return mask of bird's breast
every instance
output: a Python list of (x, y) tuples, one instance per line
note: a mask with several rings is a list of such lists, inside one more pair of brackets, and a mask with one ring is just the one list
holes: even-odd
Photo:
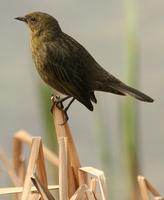
[(34, 62), (37, 70), (39, 74), (44, 81), (48, 83), (49, 79), (49, 75), (48, 70), (46, 64), (47, 56), (47, 52), (46, 45), (38, 39), (34, 38), (31, 39), (31, 43), (32, 57)]

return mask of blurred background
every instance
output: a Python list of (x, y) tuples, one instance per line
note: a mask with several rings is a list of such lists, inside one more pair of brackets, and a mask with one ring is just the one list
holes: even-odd
[[(151, 104), (140, 102), (127, 97), (119, 97), (111, 94), (99, 92), (96, 93), (98, 103), (95, 107), (94, 112), (90, 112), (82, 105), (76, 101), (71, 107), (68, 112), (69, 116), (69, 121), (81, 160), (83, 166), (92, 166), (104, 170), (108, 180), (108, 185), (112, 199), (117, 199), (121, 196), (122, 199), (127, 199), (134, 191), (136, 180), (136, 174), (140, 174), (147, 177), (162, 194), (164, 183), (164, 175), (163, 171), (164, 163), (163, 155), (164, 131), (164, 95), (163, 91), (164, 85), (163, 50), (164, 46), (163, 39), (164, 32), (163, 25), (164, 14), (163, 10), (164, 6), (164, 1), (160, 0), (136, 0), (85, 1), (74, 0), (64, 1), (49, 0), (43, 1), (37, 0), (33, 1), (17, 0), (12, 1), (8, 0), (0, 0), (0, 23), (1, 27), (0, 32), (0, 94), (0, 142), (7, 152), (8, 156), (12, 156), (12, 137), (17, 130), (24, 129), (28, 131), (32, 134), (42, 136), (45, 143), (48, 144), (52, 149), (56, 149), (52, 143), (48, 143), (51, 137), (52, 128), (50, 120), (52, 116), (50, 112), (50, 97), (53, 92), (46, 87), (36, 72), (31, 56), (29, 41), (29, 33), (26, 26), (20, 22), (13, 19), (33, 11), (44, 11), (56, 17), (61, 25), (62, 30), (76, 39), (83, 45), (104, 68), (128, 84), (132, 85), (154, 98), (155, 102)], [(4, 167), (0, 165), (0, 187), (9, 186), (9, 181), (6, 173), (2, 173)]]

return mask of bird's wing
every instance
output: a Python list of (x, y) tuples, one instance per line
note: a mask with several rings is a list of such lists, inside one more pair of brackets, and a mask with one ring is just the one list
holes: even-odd
[(62, 40), (60, 44), (56, 43), (47, 44), (47, 54), (46, 65), (49, 66), (50, 73), (54, 75), (55, 76), (55, 80), (54, 84), (56, 84), (63, 90), (65, 94), (70, 95), (74, 97), (86, 106), (88, 109), (93, 110), (93, 107), (90, 101), (91, 89), (90, 78), (91, 80), (90, 74), (86, 67), (85, 68), (86, 62), (85, 64), (86, 60), (84, 58), (83, 51), (68, 44), (68, 42), (64, 44), (62, 44)]

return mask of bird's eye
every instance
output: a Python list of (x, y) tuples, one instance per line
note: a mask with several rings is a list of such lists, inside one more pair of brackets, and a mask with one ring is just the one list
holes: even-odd
[(33, 22), (37, 21), (35, 20), (37, 19), (33, 16), (29, 19)]

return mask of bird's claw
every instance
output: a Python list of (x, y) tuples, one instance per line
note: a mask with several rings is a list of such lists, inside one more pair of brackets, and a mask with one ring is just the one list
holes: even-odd
[(67, 107), (65, 110), (63, 104), (62, 103), (63, 101), (60, 97), (60, 96), (55, 95), (57, 96), (52, 95), (51, 98), (52, 104), (53, 102), (51, 109), (51, 113), (53, 113), (53, 109), (55, 105), (56, 105), (58, 109), (62, 110), (64, 114), (64, 122), (58, 125), (65, 125), (69, 119), (67, 112)]
[(51, 113), (53, 113), (53, 109), (55, 105), (56, 105), (58, 109), (63, 110), (64, 107), (62, 103), (62, 98), (61, 100), (60, 96), (55, 95), (57, 96), (52, 95), (51, 98), (52, 104), (53, 102), (51, 109)]

